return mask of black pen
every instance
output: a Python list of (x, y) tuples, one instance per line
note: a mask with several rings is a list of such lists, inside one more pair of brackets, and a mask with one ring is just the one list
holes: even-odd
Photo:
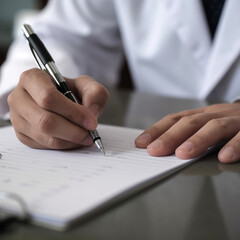
[[(45, 70), (52, 78), (55, 82), (59, 91), (61, 91), (65, 96), (71, 100), (76, 103), (78, 103), (78, 102), (76, 98), (70, 89), (69, 89), (65, 80), (57, 68), (53, 59), (42, 42), (39, 38), (34, 32), (30, 25), (26, 24), (22, 25), (22, 30), (25, 36), (29, 43), (30, 48), (40, 69)], [(102, 141), (96, 129), (94, 130), (89, 131), (89, 133), (93, 141), (101, 152), (105, 155), (105, 151), (103, 146)]]

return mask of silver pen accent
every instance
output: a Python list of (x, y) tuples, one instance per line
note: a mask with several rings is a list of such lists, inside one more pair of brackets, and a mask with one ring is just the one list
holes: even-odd
[(98, 148), (98, 150), (99, 148), (104, 155), (105, 155), (105, 150), (100, 137), (96, 129), (92, 131), (89, 131), (89, 133), (92, 139), (96, 139), (94, 140), (93, 140)]
[[(39, 38), (34, 32), (30, 25), (26, 24), (22, 25), (22, 30), (25, 36), (29, 43), (30, 48), (37, 63), (40, 69), (44, 70), (50, 75), (57, 85), (58, 89), (67, 97), (71, 100), (76, 103), (78, 103), (77, 99), (72, 92), (68, 87), (66, 82), (56, 66), (55, 63), (53, 59), (42, 42)], [(105, 155), (105, 152), (103, 144), (101, 139), (96, 129), (88, 131), (93, 141), (99, 150)]]

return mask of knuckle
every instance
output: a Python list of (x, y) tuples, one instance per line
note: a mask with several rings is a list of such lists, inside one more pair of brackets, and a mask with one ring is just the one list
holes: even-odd
[(42, 114), (42, 115), (39, 119), (38, 124), (38, 128), (43, 132), (44, 132), (48, 133), (53, 131), (55, 126), (55, 121), (51, 113), (45, 112), (47, 113)]
[(53, 149), (62, 149), (64, 147), (62, 142), (61, 140), (51, 136), (48, 138), (47, 144), (48, 148)]
[(173, 122), (177, 122), (180, 118), (181, 120), (181, 116), (177, 113), (170, 113), (172, 114), (168, 114), (165, 118)]
[(85, 79), (91, 81), (95, 81), (91, 76), (87, 75), (81, 75), (80, 77), (81, 79)]
[(44, 109), (49, 110), (53, 107), (54, 103), (56, 100), (56, 92), (52, 89), (45, 89), (39, 94), (39, 98), (38, 103), (40, 107)]
[(38, 81), (40, 77), (41, 78), (50, 78), (48, 74), (44, 71), (41, 70), (37, 68), (31, 68), (33, 69), (29, 69), (21, 73), (19, 80), (19, 82), (21, 85), (25, 85), (30, 83), (31, 82)]
[(97, 83), (93, 85), (91, 89), (92, 93), (95, 94), (102, 94), (107, 95), (108, 93), (108, 92), (104, 86), (96, 82)]
[(185, 116), (180, 119), (180, 121), (186, 124), (191, 125), (198, 125), (199, 123), (199, 118), (193, 115), (189, 115), (191, 116)]
[(22, 83), (29, 80), (30, 79), (31, 79), (33, 74), (38, 72), (39, 71), (41, 70), (34, 68), (32, 69), (27, 70), (23, 72), (22, 72), (20, 76), (19, 81)]
[(96, 81), (92, 78), (88, 76), (83, 77), (91, 82), (91, 86), (90, 89), (87, 85), (86, 87), (86, 91), (91, 91), (92, 94), (101, 94), (105, 96), (109, 96), (109, 93), (107, 89), (101, 84)]
[(208, 124), (212, 127), (217, 128), (224, 129), (228, 128), (228, 126), (227, 122), (223, 119), (213, 119), (209, 121)]
[(31, 70), (27, 70), (21, 73), (19, 81), (22, 82), (26, 79), (28, 79), (30, 74), (31, 74)]

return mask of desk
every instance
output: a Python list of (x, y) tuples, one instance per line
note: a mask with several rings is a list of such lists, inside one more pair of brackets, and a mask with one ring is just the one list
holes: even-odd
[[(65, 233), (61, 233), (33, 226), (26, 225), (22, 223), (13, 223), (4, 233), (0, 233), (0, 240), (31, 239), (38, 240), (85, 239), (112, 240), (125, 239), (152, 240), (156, 239), (177, 240), (215, 239), (219, 240), (224, 239), (240, 239), (240, 163), (225, 165), (218, 162), (215, 153), (195, 163), (136, 195), (129, 198), (108, 210), (92, 218), (73, 229)], [(173, 112), (204, 106), (207, 103), (196, 101), (169, 98), (139, 93), (135, 93), (124, 91), (111, 91), (111, 98), (100, 120), (101, 123), (140, 128), (146, 128), (167, 114)]]

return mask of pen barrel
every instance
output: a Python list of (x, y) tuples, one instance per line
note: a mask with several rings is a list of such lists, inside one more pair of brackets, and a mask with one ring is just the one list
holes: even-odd
[[(54, 62), (54, 61), (41, 40), (39, 38), (33, 31), (30, 25), (24, 24), (22, 27), (23, 32), (28, 41), (33, 54), (40, 68), (48, 73), (55, 82), (58, 90), (61, 92), (68, 98), (72, 101), (76, 103), (78, 103), (77, 99), (68, 87), (66, 82), (62, 75), (61, 75)], [(101, 151), (101, 152), (105, 154), (104, 147), (103, 147), (101, 139), (96, 129), (94, 130), (90, 130), (88, 131), (93, 141)], [(1, 154), (0, 157), (1, 159)]]
[(34, 32), (33, 34), (29, 35), (28, 40), (30, 45), (38, 55), (44, 65), (48, 63), (49, 62), (53, 62), (53, 60), (51, 56), (42, 42), (39, 38)]
[(71, 91), (68, 91), (64, 93), (63, 91), (63, 94), (72, 101), (76, 103), (78, 103), (78, 102), (75, 96)]
[(97, 141), (97, 140), (101, 139), (96, 129), (94, 130), (89, 131), (90, 137), (92, 138), (93, 142)]
[(69, 88), (65, 80), (61, 74), (53, 61), (52, 61), (50, 62), (49, 62), (45, 65), (46, 69), (46, 70), (56, 83), (58, 90), (61, 92), (68, 98), (72, 101), (76, 103), (78, 103), (77, 99), (76, 98), (72, 92)]

